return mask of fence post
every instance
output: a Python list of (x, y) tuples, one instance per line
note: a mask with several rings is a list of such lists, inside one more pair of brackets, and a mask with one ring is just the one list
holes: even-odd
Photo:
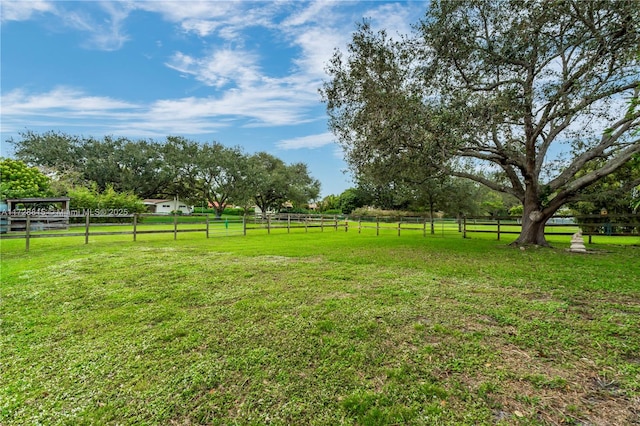
[(464, 216), (463, 219), (463, 239), (465, 239), (467, 238), (466, 233), (467, 229), (466, 222), (466, 216)]
[(376, 217), (376, 236), (379, 236), (379, 228), (380, 230), (379, 221), (379, 217)]
[(243, 234), (245, 237), (247, 232), (246, 219), (246, 212), (243, 216)]
[(287, 219), (287, 233), (290, 233), (291, 220), (291, 216), (292, 215), (288, 214)]
[(345, 218), (345, 233), (348, 232), (348, 218)]
[(205, 231), (207, 240), (209, 237), (209, 229), (210, 225), (209, 218), (209, 214), (207, 213), (205, 217), (206, 217), (206, 229)]
[(85, 218), (85, 244), (88, 244), (89, 237), (90, 217), (90, 210), (87, 210), (87, 212)]
[(334, 215), (334, 230), (337, 231), (338, 227), (338, 222), (337, 215)]
[(137, 220), (138, 214), (136, 213), (134, 213), (133, 218), (133, 241), (136, 241), (137, 235)]
[(30, 246), (30, 217), (28, 214), (26, 217), (26, 224), (25, 247), (25, 248), (28, 253)]
[(308, 231), (308, 222), (309, 216), (307, 215), (304, 220), (305, 232), (306, 234)]
[(325, 231), (324, 230), (324, 218), (322, 214), (321, 213), (321, 218), (320, 222), (321, 228), (321, 232)]
[(363, 219), (359, 218), (358, 221), (358, 232), (360, 235), (361, 231), (361, 220)]
[(400, 236), (401, 232), (401, 221), (399, 221), (398, 224), (398, 229), (397, 227), (398, 232), (398, 236)]
[(500, 218), (498, 218), (497, 221), (497, 240), (500, 241), (500, 233), (501, 229)]
[(177, 240), (177, 211), (174, 211), (174, 240)]

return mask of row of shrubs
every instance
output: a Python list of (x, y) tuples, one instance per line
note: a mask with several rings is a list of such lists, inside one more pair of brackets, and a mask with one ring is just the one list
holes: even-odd
[[(243, 216), (245, 211), (243, 208), (225, 208), (222, 215), (235, 216)], [(194, 214), (216, 214), (215, 209), (211, 208), (194, 207)]]
[[(321, 213), (327, 215), (343, 215), (342, 211), (338, 209), (334, 209), (321, 212), (314, 210), (307, 209), (301, 208), (291, 208), (289, 209), (283, 209), (280, 213), (301, 214), (319, 214)], [(242, 216), (245, 214), (245, 210), (241, 208), (225, 208), (223, 214), (223, 215), (236, 216)], [(215, 209), (210, 208), (194, 207), (194, 213), (199, 214), (214, 214), (216, 213)]]

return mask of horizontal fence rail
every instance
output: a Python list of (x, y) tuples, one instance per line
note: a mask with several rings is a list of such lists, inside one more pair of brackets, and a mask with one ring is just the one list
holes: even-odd
[(84, 241), (87, 245), (90, 237), (112, 235), (131, 235), (134, 242), (139, 235), (152, 234), (172, 234), (175, 240), (180, 233), (204, 233), (206, 237), (217, 236), (241, 235), (245, 232), (244, 218), (214, 220), (208, 215), (191, 215), (187, 216), (175, 215), (132, 214), (126, 215), (89, 215), (68, 217), (64, 224), (59, 222), (51, 227), (49, 221), (50, 216), (39, 214), (21, 216), (13, 215), (0, 221), (0, 239), (25, 239), (26, 250), (29, 250), (30, 240), (37, 238), (68, 237), (84, 237)]
[[(572, 235), (579, 231), (588, 238), (588, 242), (591, 244), (594, 236), (640, 236), (640, 215), (610, 215), (604, 216), (600, 215), (582, 216), (556, 216), (549, 219), (545, 225), (545, 235)], [(464, 217), (463, 222), (463, 237), (466, 238), (468, 233), (492, 233), (497, 235), (499, 241), (502, 234), (520, 234), (522, 227), (520, 219), (511, 217)]]
[[(266, 216), (217, 218), (207, 214), (179, 215), (136, 214), (122, 215), (91, 215), (62, 217), (58, 215), (21, 215), (13, 214), (0, 216), (0, 239), (25, 239), (26, 250), (29, 250), (30, 240), (37, 238), (64, 237), (84, 237), (84, 243), (88, 244), (90, 237), (112, 235), (131, 235), (134, 242), (139, 235), (158, 234), (173, 234), (174, 240), (182, 233), (201, 233), (208, 237), (245, 235), (249, 232), (305, 232), (330, 230), (334, 231), (383, 234), (395, 234), (400, 236), (408, 232), (413, 234), (469, 237), (473, 233), (494, 233), (499, 241), (504, 234), (519, 234), (521, 230), (520, 220), (512, 217), (463, 217), (455, 219), (449, 218), (401, 217), (358, 217), (342, 215), (300, 214), (275, 214)], [(594, 236), (640, 236), (640, 215), (591, 216), (569, 217), (561, 216), (550, 218), (545, 227), (545, 235), (571, 235), (580, 230), (591, 244)]]

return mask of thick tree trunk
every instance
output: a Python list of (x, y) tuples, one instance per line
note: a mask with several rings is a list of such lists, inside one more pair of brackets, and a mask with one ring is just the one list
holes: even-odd
[(224, 203), (220, 203), (217, 199), (212, 197), (208, 197), (207, 200), (209, 204), (209, 205), (213, 206), (213, 208), (215, 212), (215, 220), (220, 220), (222, 215), (224, 211)]
[(536, 210), (528, 212), (526, 208), (522, 218), (522, 229), (520, 235), (512, 244), (517, 246), (530, 245), (535, 245), (549, 247), (550, 245), (547, 241), (544, 232), (546, 223), (550, 216), (543, 215), (542, 212)]
[(549, 247), (549, 244), (544, 236), (544, 227), (547, 222), (547, 219), (541, 220), (532, 220), (529, 218), (522, 216), (522, 230), (519, 237), (512, 244), (518, 246), (533, 244), (545, 247)]

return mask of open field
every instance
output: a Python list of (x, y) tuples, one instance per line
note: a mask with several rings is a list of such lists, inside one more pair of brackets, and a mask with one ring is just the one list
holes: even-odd
[(196, 232), (175, 241), (169, 234), (147, 234), (134, 243), (129, 235), (94, 237), (86, 246), (82, 237), (36, 239), (26, 254), (23, 240), (3, 240), (0, 294), (0, 424), (316, 424), (320, 425), (451, 424), (640, 424), (640, 246), (591, 244), (592, 254), (568, 253), (568, 237), (550, 237), (556, 249), (511, 249), (490, 234), (475, 234), (467, 241), (458, 236), (423, 237), (421, 232), (408, 232), (399, 238), (390, 230), (377, 236), (374, 231), (313, 231), (277, 229), (269, 235), (256, 230), (245, 237), (210, 238)]

